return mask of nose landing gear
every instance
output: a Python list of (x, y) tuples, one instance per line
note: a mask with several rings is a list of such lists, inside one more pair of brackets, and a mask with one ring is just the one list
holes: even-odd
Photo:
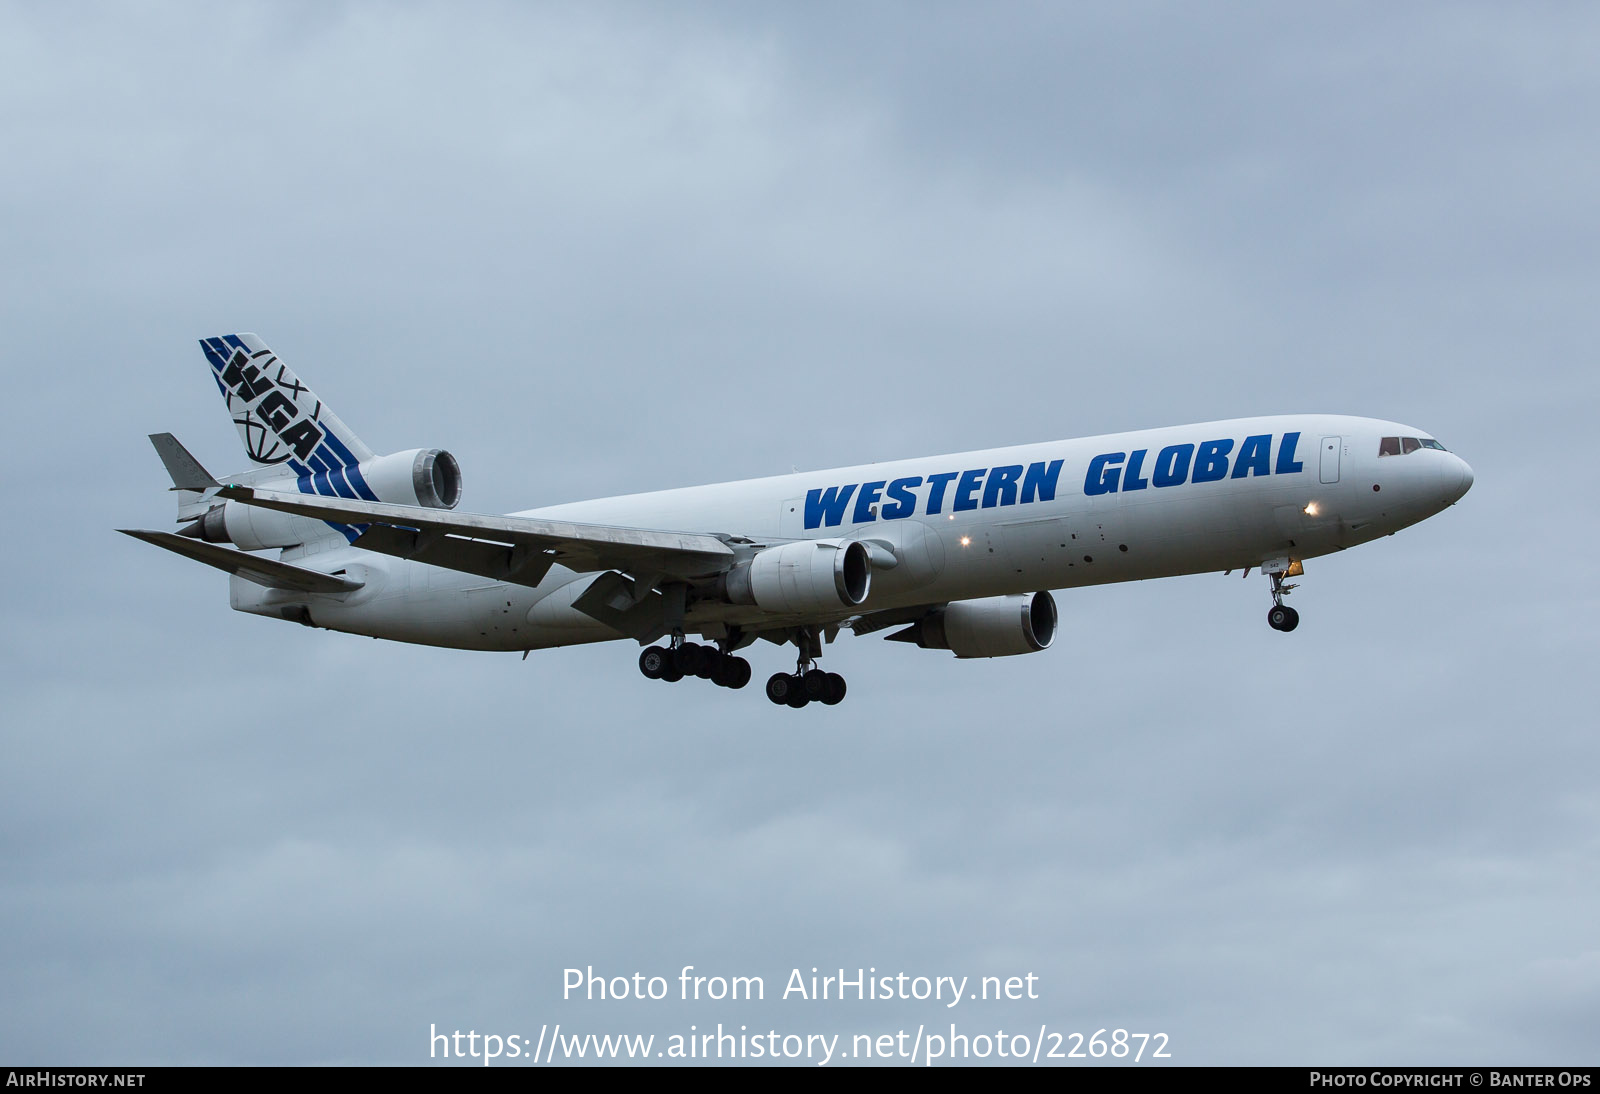
[(1295, 609), (1284, 604), (1283, 600), (1297, 585), (1285, 582), (1286, 577), (1303, 575), (1303, 569), (1297, 560), (1280, 559), (1268, 562), (1262, 566), (1262, 571), (1267, 574), (1271, 582), (1271, 593), (1274, 605), (1269, 611), (1267, 617), (1270, 628), (1286, 633), (1295, 630), (1299, 623), (1299, 614)]

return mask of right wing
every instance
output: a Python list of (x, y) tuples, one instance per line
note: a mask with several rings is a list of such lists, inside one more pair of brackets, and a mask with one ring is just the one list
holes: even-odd
[(288, 493), (227, 484), (218, 495), (237, 502), (338, 523), (370, 526), (351, 545), (367, 550), (525, 585), (536, 585), (556, 562), (576, 572), (619, 570), (656, 577), (697, 578), (727, 571), (737, 556), (728, 543), (715, 535), (639, 529), (512, 516), (478, 515), (438, 509)]

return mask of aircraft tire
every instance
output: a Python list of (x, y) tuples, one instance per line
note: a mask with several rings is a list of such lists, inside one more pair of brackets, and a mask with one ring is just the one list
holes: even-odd
[(826, 689), (822, 701), (825, 705), (836, 705), (844, 699), (847, 689), (846, 682), (840, 674), (830, 672), (826, 674)]
[(827, 693), (827, 673), (819, 669), (812, 669), (804, 674), (801, 680), (801, 689), (807, 700), (822, 700)]
[(1284, 631), (1288, 629), (1286, 625), (1289, 618), (1289, 613), (1293, 610), (1280, 605), (1274, 605), (1268, 612), (1268, 622), (1270, 627), (1279, 631)]
[(794, 686), (787, 699), (787, 705), (795, 709), (800, 709), (806, 706), (810, 701), (803, 686)]
[(746, 659), (725, 654), (714, 680), (717, 685), (737, 690), (749, 684), (752, 674), (752, 669)]
[(677, 661), (685, 676), (697, 676), (704, 659), (705, 650), (696, 643), (684, 642), (676, 650)]
[(1289, 607), (1285, 607), (1286, 618), (1280, 630), (1287, 633), (1295, 630), (1299, 623), (1299, 615), (1296, 609)]
[(715, 680), (721, 666), (725, 660), (725, 656), (713, 647), (707, 646), (698, 646), (697, 661), (693, 674), (702, 679)]
[(655, 646), (650, 646), (642, 650), (639, 659), (639, 667), (642, 674), (648, 679), (660, 679), (666, 666), (668, 651), (661, 647)]
[(767, 680), (765, 687), (766, 695), (771, 702), (777, 705), (785, 705), (789, 700), (791, 692), (795, 690), (793, 686), (793, 677), (783, 673), (776, 673)]
[(682, 679), (685, 675), (679, 651), (668, 648), (665, 652), (665, 662), (660, 679), (669, 682), (676, 682)]

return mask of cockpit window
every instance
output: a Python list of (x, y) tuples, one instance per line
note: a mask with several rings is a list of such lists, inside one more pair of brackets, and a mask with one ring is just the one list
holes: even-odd
[(1447, 451), (1441, 443), (1431, 438), (1401, 437), (1384, 437), (1380, 439), (1379, 457), (1409, 454), (1423, 448)]

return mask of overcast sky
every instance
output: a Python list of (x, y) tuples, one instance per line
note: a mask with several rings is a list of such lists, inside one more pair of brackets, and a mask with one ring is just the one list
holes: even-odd
[[(688, 1033), (722, 1024), (800, 1034), (936, 1029), (1166, 1032), (1179, 1063), (1600, 1063), (1600, 743), (1595, 716), (1594, 432), (1600, 316), (1600, 8), (1568, 4), (1115, 4), (0, 4), (0, 422), (11, 447), (0, 638), (4, 763), (0, 768), (0, 1063), (423, 1063), (430, 1030)], [(408, 648), (231, 613), (224, 576), (113, 533), (171, 526), (173, 501), (146, 433), (172, 430), (219, 474), (245, 464), (196, 339), (257, 331), (378, 451), (440, 445), (460, 458), (469, 510), (496, 512), (617, 493), (1250, 414), (1320, 411), (1396, 419), (1432, 432), (1476, 469), (1461, 504), (1393, 538), (1308, 564), (1292, 636), (1267, 629), (1265, 581), (1209, 575), (1064, 593), (1055, 648), (1034, 656), (971, 663), (875, 638), (841, 638), (823, 660), (851, 681), (845, 705), (797, 712), (767, 704), (757, 685), (793, 657), (763, 644), (747, 691), (644, 681), (631, 642), (518, 656)], [(778, 1000), (791, 968), (969, 976), (1036, 974), (1040, 998), (1008, 1004)], [(755, 1004), (562, 1002), (563, 968), (764, 976), (769, 998)]]

